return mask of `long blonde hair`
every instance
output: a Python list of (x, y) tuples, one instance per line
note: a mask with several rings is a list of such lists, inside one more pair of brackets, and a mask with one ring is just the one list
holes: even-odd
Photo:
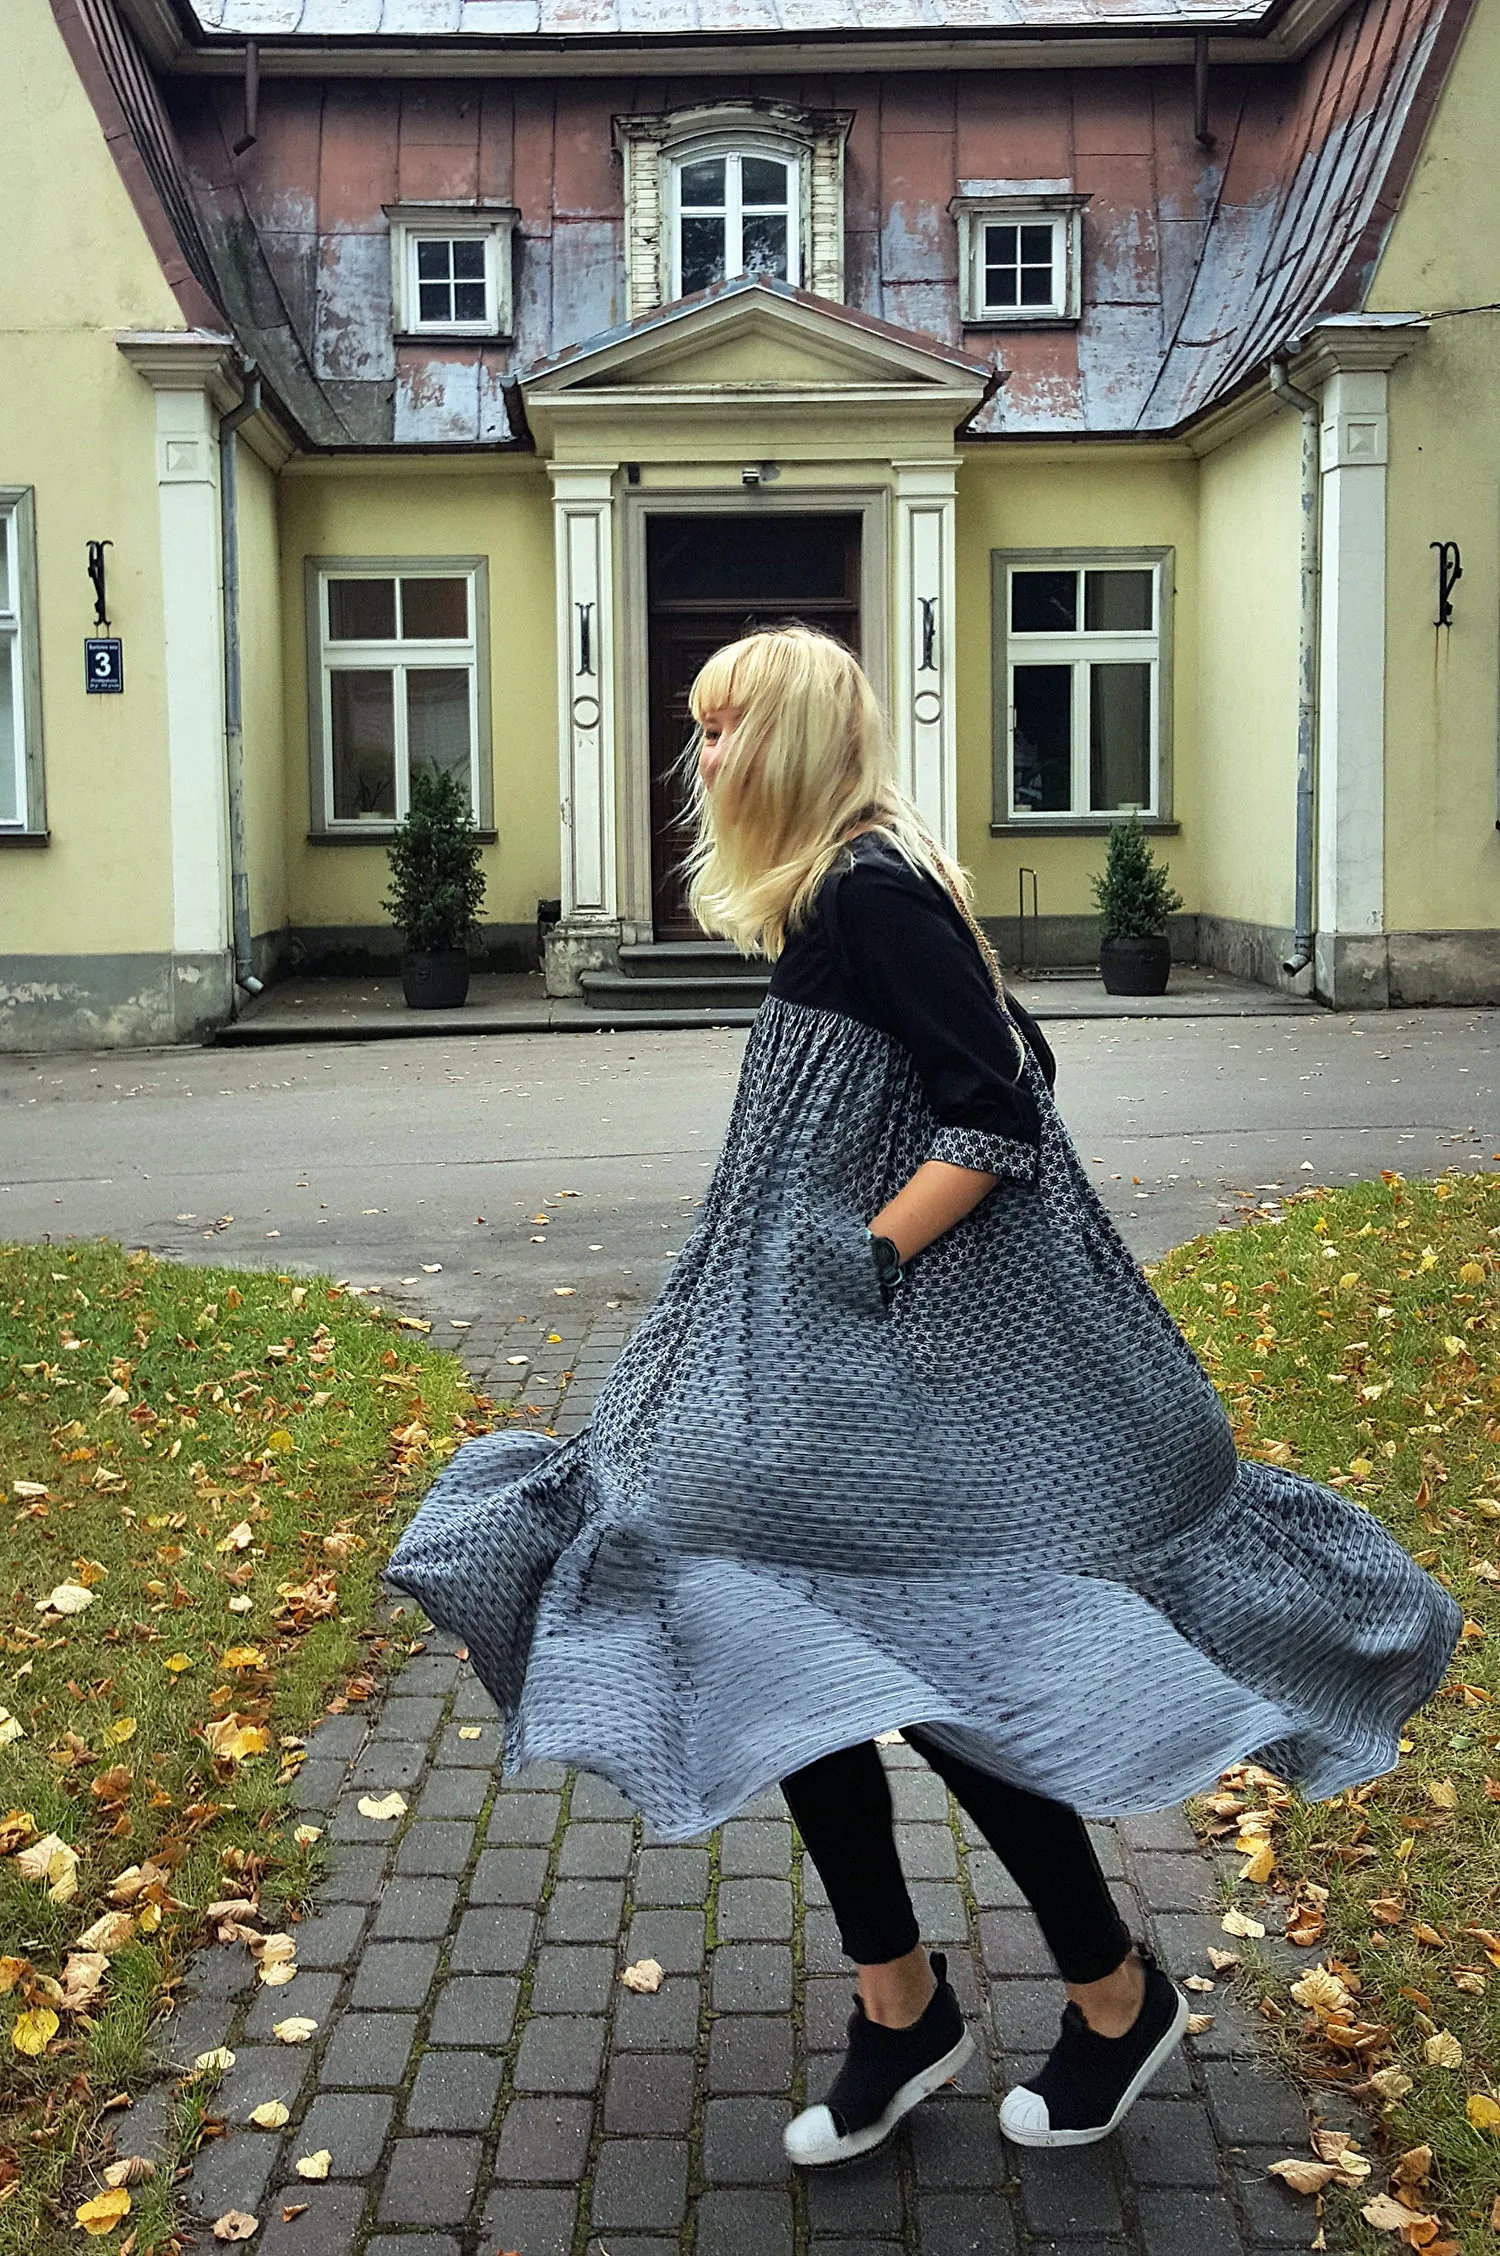
[[(975, 940), (1001, 1003), (1006, 1001), (1001, 966), (974, 912), (968, 875), (932, 836), (914, 803), (896, 782), (887, 734), (871, 684), (850, 651), (828, 635), (796, 625), (752, 634), (718, 651), (701, 669), (690, 692), (690, 708), (699, 731), (688, 751), (693, 763), (689, 813), (697, 834), (685, 862), (690, 910), (703, 929), (728, 938), (743, 953), (776, 958), (805, 917), (818, 887), (853, 830), (878, 827), (915, 867), (928, 873), (949, 893)], [(696, 762), (703, 718), (709, 711), (732, 711), (737, 717), (731, 745), (711, 787), (705, 787)]]

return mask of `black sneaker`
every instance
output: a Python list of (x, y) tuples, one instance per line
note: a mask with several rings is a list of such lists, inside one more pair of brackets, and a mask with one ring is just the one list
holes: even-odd
[(1190, 2012), (1188, 2000), (1165, 1975), (1146, 1945), (1135, 1945), (1145, 1973), (1145, 1996), (1134, 2026), (1120, 2038), (1108, 2038), (1091, 2029), (1077, 2004), (1070, 2001), (1063, 2012), (1060, 2037), (1047, 2061), (1029, 2085), (1014, 2087), (1005, 2097), (1000, 2112), (1000, 2127), (1010, 2141), (1026, 2147), (1055, 2148), (1093, 2143), (1111, 2134), (1181, 2040)]
[(933, 1951), (930, 1962), (938, 1987), (920, 2019), (908, 2028), (894, 2029), (870, 2021), (856, 1995), (855, 2010), (848, 2022), (848, 2051), (826, 2102), (804, 2110), (784, 2129), (785, 2153), (794, 2164), (812, 2168), (853, 2159), (883, 2143), (904, 2115), (958, 2074), (975, 2047), (947, 1974), (946, 1955)]

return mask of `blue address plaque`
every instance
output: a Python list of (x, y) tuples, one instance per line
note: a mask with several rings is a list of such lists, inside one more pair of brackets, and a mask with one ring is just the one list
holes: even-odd
[(121, 638), (85, 638), (85, 687), (88, 694), (121, 694), (124, 687), (123, 664), (123, 646)]

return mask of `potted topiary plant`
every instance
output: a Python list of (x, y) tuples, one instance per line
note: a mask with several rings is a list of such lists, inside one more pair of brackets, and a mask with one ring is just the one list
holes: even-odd
[(1134, 816), (1110, 830), (1105, 869), (1092, 880), (1101, 920), (1099, 972), (1107, 993), (1157, 995), (1166, 991), (1171, 961), (1168, 925), (1171, 914), (1182, 907), (1182, 896), (1168, 884), (1168, 868), (1156, 862), (1138, 819)]
[(412, 772), (408, 815), (396, 831), (389, 848), (391, 887), (383, 903), (406, 940), (401, 969), (405, 1002), (412, 1008), (459, 1007), (466, 999), (470, 971), (468, 950), (486, 888), (472, 814), (462, 788), (449, 773), (420, 767)]

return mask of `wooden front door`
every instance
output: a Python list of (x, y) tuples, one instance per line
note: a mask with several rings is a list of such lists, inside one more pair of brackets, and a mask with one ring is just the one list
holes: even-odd
[(857, 516), (750, 513), (700, 517), (652, 516), (647, 535), (653, 921), (658, 941), (703, 937), (687, 908), (681, 866), (692, 841), (690, 810), (693, 752), (689, 692), (700, 667), (723, 645), (757, 629), (797, 622), (827, 631), (859, 653), (860, 520)]

